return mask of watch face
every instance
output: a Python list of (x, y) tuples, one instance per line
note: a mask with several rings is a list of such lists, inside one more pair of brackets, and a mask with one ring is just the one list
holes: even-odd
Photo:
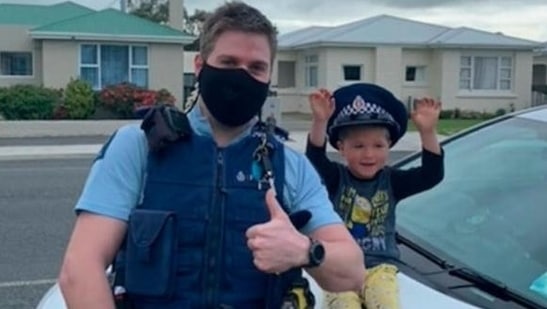
[(324, 246), (319, 242), (314, 240), (312, 253), (314, 261), (314, 264), (320, 264), (323, 260), (325, 256), (325, 251)]

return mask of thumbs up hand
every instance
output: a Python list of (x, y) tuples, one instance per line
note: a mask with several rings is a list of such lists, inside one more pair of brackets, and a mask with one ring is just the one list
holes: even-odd
[(253, 252), (254, 262), (255, 266), (261, 271), (269, 273), (279, 273), (284, 272), (294, 267), (303, 265), (308, 262), (308, 252), (310, 244), (310, 240), (304, 235), (300, 233), (297, 229), (303, 227), (309, 220), (312, 214), (308, 211), (300, 211), (289, 216), (278, 203), (271, 188), (266, 195), (266, 203), (270, 216), (270, 220), (264, 223), (255, 225), (249, 228), (246, 233), (248, 247)]

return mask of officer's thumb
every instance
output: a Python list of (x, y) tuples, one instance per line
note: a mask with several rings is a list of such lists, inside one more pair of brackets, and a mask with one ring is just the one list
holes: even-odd
[(271, 219), (276, 219), (274, 218), (289, 220), (287, 215), (278, 202), (275, 196), (274, 190), (270, 189), (269, 189), (266, 194), (266, 205), (268, 209), (270, 216)]

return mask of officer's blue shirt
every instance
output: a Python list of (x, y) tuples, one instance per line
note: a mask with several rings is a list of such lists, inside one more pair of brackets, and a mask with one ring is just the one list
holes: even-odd
[[(103, 147), (92, 166), (81, 195), (75, 207), (77, 212), (85, 211), (121, 220), (127, 221), (131, 209), (139, 203), (144, 184), (147, 159), (148, 147), (145, 135), (138, 125), (127, 125), (120, 128)], [(312, 213), (312, 218), (302, 232), (309, 233), (320, 227), (336, 223), (342, 223), (341, 219), (334, 209), (328, 198), (328, 194), (316, 171), (305, 156), (288, 147), (284, 147), (285, 151), (285, 186), (283, 194), (284, 202), (291, 211), (308, 210)], [(211, 136), (212, 131), (208, 121), (200, 112), (200, 108), (196, 106), (189, 114), (189, 121), (195, 133), (204, 136)], [(237, 137), (233, 142), (250, 134), (250, 128)]]

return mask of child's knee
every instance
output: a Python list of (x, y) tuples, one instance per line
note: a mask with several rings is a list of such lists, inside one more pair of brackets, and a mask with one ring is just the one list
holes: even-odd
[(397, 276), (398, 269), (394, 266), (385, 264), (381, 264), (368, 270), (368, 274), (366, 278), (364, 288), (361, 292), (360, 295), (362, 303), (365, 304), (368, 309), (383, 308), (395, 309), (400, 308), (399, 301), (399, 294)]
[(324, 292), (324, 307), (330, 309), (360, 309), (362, 308), (360, 296), (354, 292), (344, 292), (338, 293)]

